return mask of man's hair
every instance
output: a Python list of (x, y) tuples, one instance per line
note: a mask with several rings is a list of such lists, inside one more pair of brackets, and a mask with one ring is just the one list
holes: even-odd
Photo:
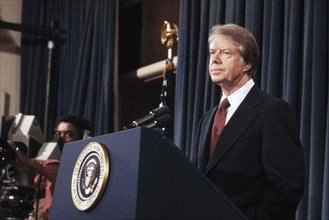
[(79, 139), (83, 139), (85, 129), (86, 130), (91, 131), (89, 121), (82, 117), (76, 116), (78, 115), (69, 114), (61, 117), (56, 121), (55, 125), (56, 129), (61, 122), (62, 122), (74, 124), (77, 130), (79, 137)]
[(252, 65), (250, 66), (252, 66), (248, 73), (251, 77), (255, 76), (258, 70), (259, 64), (259, 50), (257, 42), (252, 33), (247, 30), (244, 28), (235, 24), (227, 24), (223, 25), (217, 25), (213, 26), (209, 34), (208, 42), (210, 43), (214, 40), (214, 36), (217, 35), (221, 35), (227, 37), (237, 44), (237, 48), (245, 62)]

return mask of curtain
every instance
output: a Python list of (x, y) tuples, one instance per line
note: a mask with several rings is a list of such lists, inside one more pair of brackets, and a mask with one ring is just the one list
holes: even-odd
[[(109, 133), (114, 130), (114, 121), (113, 117), (114, 107), (115, 61), (115, 40), (117, 1), (89, 0), (80, 1), (62, 0), (45, 0), (41, 1), (29, 0), (24, 0), (22, 10), (22, 23), (36, 27), (40, 30), (50, 32), (52, 36), (27, 33), (22, 35), (21, 106), (21, 113), (36, 115), (45, 133), (53, 134), (54, 123), (59, 116), (70, 113), (84, 117), (90, 121), (94, 136)], [(50, 42), (54, 43), (54, 49), (47, 48)], [(66, 34), (60, 34), (63, 30)]]
[(246, 0), (206, 0), (200, 1), (180, 0), (180, 6), (179, 39), (175, 106), (174, 143), (194, 162), (197, 150), (191, 147), (199, 119), (205, 111), (219, 102), (220, 94), (220, 89), (211, 82), (208, 72), (208, 43), (207, 39), (209, 31), (214, 24), (235, 23), (245, 27), (253, 33), (260, 47), (261, 57), (260, 70), (255, 79), (256, 84), (269, 94), (284, 99), (294, 107), (300, 122), (300, 137), (304, 148), (306, 167), (306, 186), (304, 196), (300, 204), (296, 215), (296, 219), (329, 219), (329, 122), (328, 53), (329, 39), (328, 2), (323, 0), (286, 1), (282, 0)]

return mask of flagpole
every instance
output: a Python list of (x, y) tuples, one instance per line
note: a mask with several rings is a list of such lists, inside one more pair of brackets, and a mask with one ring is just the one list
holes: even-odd
[(168, 84), (168, 75), (169, 73), (173, 74), (175, 69), (175, 64), (174, 66), (173, 59), (172, 50), (175, 44), (177, 43), (178, 39), (178, 29), (176, 24), (172, 24), (172, 25), (167, 21), (165, 20), (163, 25), (161, 29), (161, 40), (162, 44), (166, 44), (167, 50), (167, 57), (165, 66), (163, 70), (163, 80), (160, 98), (160, 102), (159, 107), (160, 107), (167, 104), (167, 100), (168, 90), (167, 92)]
[[(167, 49), (167, 57), (164, 69), (163, 70), (163, 81), (161, 91), (159, 108), (165, 105), (169, 108), (171, 112), (171, 116), (174, 117), (173, 113), (174, 113), (174, 95), (175, 76), (174, 78), (175, 70), (175, 66), (173, 62), (173, 48), (178, 40), (178, 29), (176, 24), (171, 25), (168, 21), (164, 21), (164, 23), (161, 29), (161, 42), (166, 45)], [(173, 127), (165, 127), (161, 130), (171, 139), (173, 135)]]

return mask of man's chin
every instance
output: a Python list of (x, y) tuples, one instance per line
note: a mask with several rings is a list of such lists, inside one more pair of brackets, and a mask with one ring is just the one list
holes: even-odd
[(213, 77), (211, 78), (213, 83), (218, 84), (219, 84), (223, 82), (223, 79), (220, 77)]

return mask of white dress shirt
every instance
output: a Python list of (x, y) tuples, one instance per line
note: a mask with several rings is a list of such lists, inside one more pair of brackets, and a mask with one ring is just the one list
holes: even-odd
[(227, 110), (227, 112), (225, 126), (230, 119), (241, 103), (254, 85), (255, 84), (253, 80), (254, 79), (251, 79), (247, 82), (241, 87), (228, 96), (225, 96), (223, 93), (220, 103), (227, 97), (230, 104), (230, 105)]

